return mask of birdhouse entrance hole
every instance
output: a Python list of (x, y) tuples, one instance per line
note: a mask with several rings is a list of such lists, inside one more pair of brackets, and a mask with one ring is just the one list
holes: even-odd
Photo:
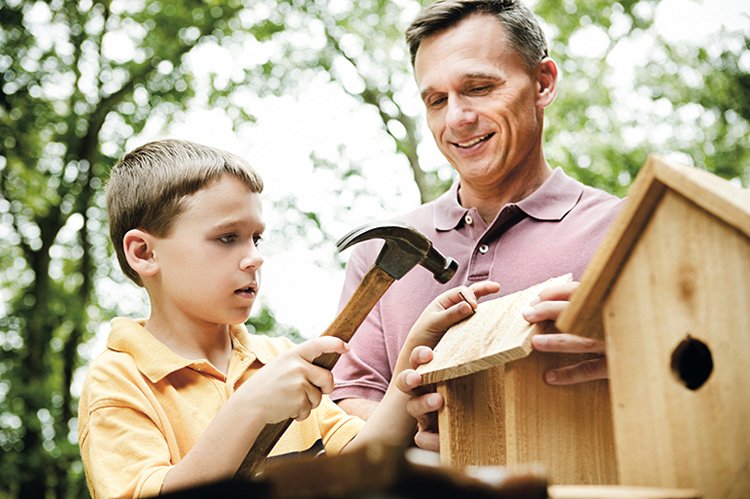
[(713, 361), (711, 352), (708, 346), (703, 342), (688, 335), (677, 346), (672, 353), (671, 358), (671, 368), (676, 380), (691, 390), (696, 390), (702, 386), (707, 380), (713, 370)]

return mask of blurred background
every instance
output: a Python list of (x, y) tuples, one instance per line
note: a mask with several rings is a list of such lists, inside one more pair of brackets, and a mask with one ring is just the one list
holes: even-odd
[[(454, 178), (426, 129), (403, 38), (404, 29), (420, 9), (420, 2), (409, 0), (111, 0), (1, 0), (0, 17), (0, 497), (84, 497), (88, 494), (76, 442), (77, 398), (87, 362), (104, 349), (108, 320), (117, 315), (148, 315), (144, 293), (123, 278), (108, 243), (103, 191), (109, 169), (123, 152), (153, 139), (171, 137), (193, 140), (243, 155), (259, 170), (266, 183), (264, 213), (268, 226), (263, 249), (266, 258), (261, 296), (249, 323), (258, 333), (289, 336), (297, 341), (320, 334), (334, 317), (346, 254), (337, 255), (334, 241), (359, 224), (397, 214), (441, 194)], [(561, 73), (557, 102), (546, 111), (546, 151), (549, 162), (584, 182), (623, 196), (650, 152), (704, 168), (747, 188), (750, 177), (750, 7), (741, 0), (690, 1), (537, 0), (528, 3), (541, 18)]]

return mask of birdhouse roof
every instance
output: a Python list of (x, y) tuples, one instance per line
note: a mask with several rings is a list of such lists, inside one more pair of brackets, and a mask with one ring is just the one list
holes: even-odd
[(660, 157), (652, 155), (647, 160), (635, 179), (621, 213), (616, 218), (594, 256), (568, 306), (555, 323), (561, 331), (586, 336), (596, 336), (601, 334), (600, 310), (602, 303), (652, 215), (667, 192), (676, 193), (719, 220), (750, 238), (750, 191), (701, 169), (669, 162)]

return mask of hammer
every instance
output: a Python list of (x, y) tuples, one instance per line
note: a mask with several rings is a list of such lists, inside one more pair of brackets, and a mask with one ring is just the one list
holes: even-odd
[[(418, 264), (428, 269), (437, 281), (444, 283), (449, 282), (459, 266), (453, 258), (442, 255), (432, 244), (428, 238), (413, 228), (400, 223), (372, 223), (354, 229), (337, 242), (337, 250), (342, 251), (355, 244), (370, 239), (383, 239), (385, 243), (373, 266), (364, 277), (347, 303), (327, 329), (322, 336), (333, 336), (348, 342), (372, 309), (394, 281), (399, 279)], [(251, 478), (259, 472), (267, 456), (293, 420), (289, 419), (273, 424), (266, 424), (234, 476)], [(333, 368), (339, 357), (338, 353), (326, 353), (319, 356), (313, 361), (315, 365), (329, 369)]]

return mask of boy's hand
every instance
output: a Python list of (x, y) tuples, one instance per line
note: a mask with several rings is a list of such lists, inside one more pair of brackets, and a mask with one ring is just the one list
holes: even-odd
[(470, 285), (454, 288), (441, 294), (431, 302), (416, 321), (409, 334), (407, 343), (415, 346), (424, 345), (434, 348), (447, 330), (453, 325), (469, 316), (478, 305), (477, 298), (497, 292), (501, 289), (498, 283), (490, 281), (484, 281)]
[(330, 370), (313, 365), (312, 361), (323, 353), (334, 353), (343, 354), (349, 351), (348, 345), (340, 339), (330, 336), (324, 336), (307, 341), (284, 353), (263, 367), (244, 384), (238, 392), (248, 399), (247, 403), (250, 411), (257, 412), (264, 423), (271, 424), (292, 418), (300, 421), (306, 419), (314, 408), (318, 407), (324, 394), (329, 394), (333, 389), (333, 377)]
[[(536, 335), (532, 337), (532, 347), (536, 350), (542, 352), (567, 353), (594, 353), (600, 356), (573, 365), (547, 371), (545, 375), (545, 381), (550, 384), (566, 385), (607, 378), (608, 377), (605, 353), (605, 343), (599, 340), (568, 334), (557, 333)], [(532, 323), (549, 320), (554, 322), (568, 305), (572, 293), (579, 286), (578, 281), (550, 286), (541, 291), (537, 300), (531, 303), (523, 312), (524, 319)]]
[(416, 419), (418, 424), (417, 432), (414, 437), (415, 444), (420, 448), (433, 451), (439, 451), (439, 438), (436, 412), (443, 406), (443, 399), (440, 394), (433, 392), (425, 392), (425, 388), (420, 387), (421, 377), (415, 368), (432, 360), (433, 352), (431, 348), (424, 346), (418, 346), (412, 352), (410, 357), (411, 369), (406, 369), (399, 374), (396, 380), (397, 388), (411, 397), (405, 406), (409, 415)]
[[(432, 360), (432, 350), (450, 327), (471, 315), (478, 304), (476, 299), (500, 291), (499, 283), (487, 281), (474, 284), (455, 288), (443, 293), (431, 302), (416, 321), (402, 350), (402, 356), (406, 354), (411, 345), (416, 346), (409, 353), (408, 365), (398, 373), (395, 379), (397, 388), (411, 397), (406, 406), (407, 412), (418, 421), (418, 430), (414, 438), (415, 443), (421, 448), (429, 450), (439, 450), (439, 438), (437, 432), (437, 417), (436, 412), (443, 404), (442, 397), (436, 393), (425, 393), (425, 388), (418, 388), (421, 378), (415, 368)], [(404, 362), (400, 358), (399, 366)]]

